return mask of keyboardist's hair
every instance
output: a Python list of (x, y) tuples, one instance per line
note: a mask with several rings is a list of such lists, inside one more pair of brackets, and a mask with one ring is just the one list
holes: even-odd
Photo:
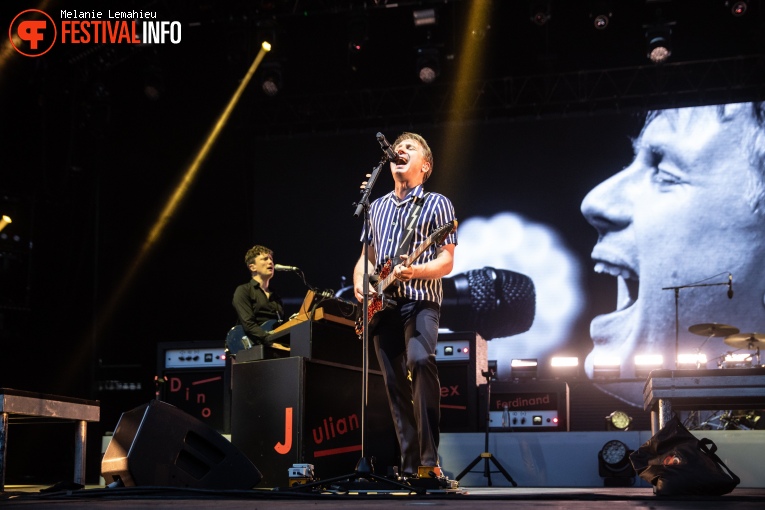
[(253, 263), (257, 257), (264, 253), (273, 256), (273, 251), (268, 248), (264, 246), (259, 245), (255, 245), (246, 252), (245, 259), (245, 265), (248, 266)]

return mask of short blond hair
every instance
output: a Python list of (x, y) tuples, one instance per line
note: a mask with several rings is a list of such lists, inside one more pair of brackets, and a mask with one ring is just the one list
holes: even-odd
[(397, 145), (407, 139), (411, 139), (417, 142), (420, 146), (422, 150), (424, 158), (429, 165), (429, 168), (423, 179), (423, 184), (429, 178), (433, 170), (434, 165), (433, 154), (426, 140), (419, 134), (408, 132), (404, 132), (398, 136), (393, 145), (393, 147), (399, 146)]

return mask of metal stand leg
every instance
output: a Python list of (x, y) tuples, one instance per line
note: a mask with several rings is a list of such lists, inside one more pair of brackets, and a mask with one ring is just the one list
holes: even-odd
[(659, 399), (658, 404), (658, 411), (659, 429), (664, 428), (667, 423), (672, 419), (672, 409), (671, 402), (666, 399)]
[(84, 486), (85, 484), (86, 449), (87, 421), (79, 421), (75, 432), (74, 469), (74, 483)]
[(491, 394), (491, 379), (494, 374), (491, 370), (481, 373), (487, 380), (486, 412), (485, 435), (484, 451), (477, 456), (463, 471), (458, 474), (454, 479), (458, 481), (474, 468), (481, 460), (484, 460), (484, 477), (486, 477), (488, 486), (492, 487), (490, 461), (500, 472), (513, 487), (517, 487), (517, 484), (510, 475), (493, 455), (489, 451), (490, 408)]
[(6, 454), (7, 448), (8, 426), (8, 420), (9, 418), (8, 413), (2, 412), (4, 413), (0, 413), (0, 455), (0, 492), (4, 492), (4, 488), (6, 467)]

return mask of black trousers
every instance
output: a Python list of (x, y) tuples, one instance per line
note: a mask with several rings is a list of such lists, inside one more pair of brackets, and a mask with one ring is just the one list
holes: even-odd
[(439, 466), (438, 452), (440, 411), (440, 385), (435, 355), (436, 351), (440, 312), (438, 304), (428, 301), (413, 301), (397, 298), (398, 307), (381, 311), (378, 323), (373, 332), (374, 345), (383, 376), (391, 412), (397, 434), (402, 456), (401, 472), (417, 474), (418, 466)]

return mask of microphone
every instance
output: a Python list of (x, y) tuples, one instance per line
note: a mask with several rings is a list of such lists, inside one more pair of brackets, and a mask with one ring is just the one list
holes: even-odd
[(279, 264), (275, 264), (274, 266), (274, 270), (277, 271), (300, 271), (299, 267), (283, 265)]
[(376, 137), (384, 153), (387, 155), (388, 161), (392, 162), (398, 159), (398, 156), (382, 133), (378, 132)]
[(443, 296), (440, 326), (456, 331), (475, 331), (487, 340), (515, 335), (529, 330), (534, 321), (536, 297), (534, 283), (528, 276), (508, 270), (485, 267), (472, 270), (450, 277), (443, 278)]
[(728, 288), (727, 294), (729, 299), (733, 299), (732, 298), (734, 294), (732, 287), (732, 274), (729, 273), (729, 277)]

